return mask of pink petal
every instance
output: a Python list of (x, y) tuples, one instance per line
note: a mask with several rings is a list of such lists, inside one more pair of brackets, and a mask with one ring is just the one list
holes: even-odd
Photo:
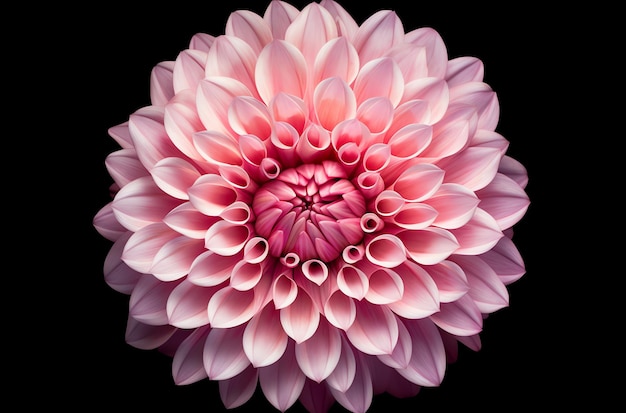
[(302, 134), (308, 121), (308, 110), (303, 100), (295, 96), (284, 93), (278, 93), (268, 105), (268, 107), (275, 122), (284, 122), (292, 126), (296, 130), (298, 134)]
[(174, 381), (177, 385), (186, 385), (197, 382), (208, 377), (203, 364), (203, 352), (204, 344), (210, 329), (207, 327), (194, 330), (180, 345), (175, 353), (172, 360), (172, 373)]
[(491, 249), (503, 235), (495, 219), (482, 209), (477, 208), (473, 217), (467, 224), (457, 229), (450, 230), (454, 237), (458, 242), (459, 246), (454, 254), (469, 255), (475, 255), (483, 253)]
[(407, 252), (403, 241), (395, 236), (390, 234), (381, 234), (372, 239), (366, 246), (365, 255), (371, 263), (387, 268), (393, 268), (399, 265), (405, 261), (407, 257)]
[(279, 360), (284, 354), (288, 344), (288, 337), (281, 324), (281, 319), (280, 312), (273, 307), (268, 305), (259, 312), (248, 322), (243, 335), (243, 348), (248, 358), (254, 367), (268, 366)]
[(429, 164), (418, 164), (409, 168), (400, 175), (391, 188), (399, 194), (406, 200), (412, 202), (421, 202), (431, 197), (439, 188), (448, 172), (436, 166)]
[(219, 381), (219, 392), (222, 402), (227, 409), (233, 409), (242, 405), (252, 398), (257, 387), (258, 379), (258, 370), (252, 366), (248, 366), (245, 370), (236, 376), (231, 378)]
[(129, 122), (127, 121), (109, 128), (107, 131), (110, 137), (111, 137), (120, 145), (122, 149), (135, 149), (133, 144), (129, 129)]
[(395, 12), (390, 10), (381, 10), (368, 17), (361, 25), (354, 36), (353, 43), (359, 54), (361, 66), (372, 60), (380, 57), (384, 55), (396, 45), (404, 41), (404, 29), (401, 21)]
[(356, 99), (352, 90), (348, 84), (339, 77), (329, 77), (321, 82), (317, 85), (314, 92), (313, 103), (315, 112), (320, 125), (326, 129), (331, 130), (338, 124), (344, 120), (354, 118), (356, 114)]
[(256, 87), (254, 77), (255, 64), (257, 55), (252, 48), (247, 42), (235, 36), (225, 35), (220, 35), (215, 40), (207, 55), (205, 77), (218, 76), (229, 77), (242, 83), (250, 92), (255, 93)]
[(249, 290), (255, 287), (258, 283), (263, 275), (263, 266), (258, 263), (250, 263), (244, 260), (237, 263), (233, 269), (230, 279), (230, 286), (238, 290), (243, 291)]
[(280, 310), (280, 321), (285, 333), (291, 337), (296, 343), (300, 343), (308, 339), (314, 334), (318, 327), (320, 320), (320, 314), (307, 293), (300, 289), (293, 303), (286, 307)]
[(184, 154), (194, 160), (202, 162), (202, 158), (198, 153), (192, 141), (192, 137), (195, 132), (204, 129), (202, 122), (197, 111), (196, 102), (196, 91), (186, 90), (177, 94), (165, 107), (163, 120), (165, 129), (173, 144)]
[(166, 131), (164, 124), (164, 108), (151, 106), (147, 106), (139, 109), (129, 116), (129, 123), (128, 125), (133, 144), (136, 149), (138, 158), (146, 169), (150, 170), (159, 160), (171, 156), (180, 156), (180, 152), (174, 145)]
[(480, 199), (480, 203), (481, 209), (485, 210), (488, 214), (495, 218), (502, 230), (512, 227), (516, 223), (524, 216), (530, 203), (529, 198), (525, 191), (512, 179), (501, 173), (497, 173), (493, 180), (485, 187), (476, 193)]
[(163, 325), (168, 324), (168, 318), (166, 308), (167, 300), (173, 290), (180, 282), (176, 282), (166, 283), (148, 274), (144, 274), (139, 278), (137, 283), (130, 296), (129, 303), (129, 314), (136, 320), (142, 323), (150, 325)]
[(123, 187), (132, 181), (143, 176), (147, 176), (147, 172), (145, 168), (141, 163), (137, 157), (137, 152), (133, 149), (122, 149), (110, 153), (105, 159), (105, 164), (107, 171), (114, 181), (119, 187)]
[(128, 232), (130, 232), (122, 226), (116, 218), (112, 206), (112, 202), (109, 202), (96, 213), (93, 219), (93, 226), (100, 235), (110, 241), (116, 241)]
[(242, 341), (242, 337), (245, 326), (238, 326), (231, 328), (213, 328), (209, 333), (204, 345), (203, 352), (203, 364), (208, 376), (212, 380), (225, 380), (233, 378), (243, 372), (251, 364), (244, 351)]
[(468, 294), (474, 301), (479, 310), (483, 313), (491, 313), (509, 305), (509, 294), (504, 284), (493, 269), (483, 260), (477, 256), (465, 256), (455, 255), (450, 259), (462, 268), (466, 275), (468, 283), (470, 288)]
[(361, 67), (354, 84), (354, 92), (359, 105), (366, 100), (373, 97), (384, 97), (389, 99), (394, 107), (400, 102), (404, 91), (404, 81), (400, 69), (391, 58), (385, 57), (381, 57), (370, 61)]
[(206, 130), (231, 135), (232, 133), (228, 120), (228, 109), (234, 98), (238, 96), (251, 96), (250, 90), (242, 83), (238, 80), (226, 77), (213, 76), (203, 79), (200, 83), (197, 91), (196, 102), (198, 114)]
[(173, 71), (173, 80), (172, 80), (175, 93), (178, 93), (185, 90), (196, 90), (198, 83), (204, 76), (207, 53), (201, 50), (186, 49), (180, 52), (176, 59)]
[(411, 359), (413, 348), (412, 337), (402, 321), (398, 320), (397, 324), (399, 333), (398, 336), (398, 341), (391, 354), (387, 354), (377, 355), (376, 357), (387, 366), (397, 369), (406, 369)]
[(365, 296), (365, 299), (371, 303), (379, 305), (383, 305), (395, 302), (401, 299), (404, 293), (404, 284), (401, 277), (397, 272), (387, 268), (379, 268), (369, 274), (369, 287)]
[(398, 373), (410, 381), (421, 386), (435, 387), (440, 385), (444, 377), (446, 366), (446, 359), (445, 348), (441, 336), (437, 327), (434, 323), (427, 319), (421, 319), (419, 320), (406, 320), (405, 325), (411, 336), (413, 347), (409, 364), (406, 369), (397, 369)]
[[(256, 63), (255, 78), (259, 94), (265, 103), (269, 103), (277, 93), (283, 92), (300, 98), (304, 98), (307, 82), (307, 70), (305, 58), (299, 50), (293, 45), (283, 40), (275, 39), (267, 45), (260, 54)], [(276, 71), (275, 67), (281, 67), (282, 71)]]
[(294, 165), (296, 162), (295, 148), (299, 139), (299, 132), (290, 124), (286, 122), (278, 121), (273, 124), (270, 141), (277, 150), (277, 156), (284, 167)]
[(225, 179), (218, 175), (210, 174), (206, 174), (197, 179), (193, 186), (190, 187), (188, 191), (190, 203), (201, 212), (210, 216), (217, 216), (223, 212), (227, 207), (237, 200), (237, 193)]
[(446, 116), (433, 126), (433, 139), (430, 144), (421, 155), (423, 158), (435, 161), (439, 159), (446, 158), (456, 154), (463, 150), (468, 144), (469, 137), (474, 133), (477, 119), (474, 108), (470, 106), (457, 105), (456, 107), (452, 107), (446, 112)]
[(328, 268), (326, 264), (318, 259), (312, 259), (302, 263), (301, 268), (302, 272), (306, 278), (318, 285), (321, 285), (327, 278), (329, 274)]
[(306, 380), (306, 381), (298, 401), (303, 405), (306, 410), (311, 413), (327, 413), (335, 402), (335, 400), (327, 386), (326, 383), (320, 383), (310, 380)]
[(230, 14), (227, 20), (224, 33), (228, 36), (235, 36), (245, 41), (252, 49), (257, 56), (264, 46), (272, 40), (272, 34), (270, 26), (260, 15), (248, 10), (236, 10)]
[(150, 350), (155, 349), (163, 344), (176, 332), (177, 328), (171, 325), (153, 326), (142, 323), (129, 316), (127, 323), (125, 334), (125, 339), (128, 344), (136, 348), (144, 350)]
[(181, 278), (188, 274), (194, 260), (205, 251), (203, 240), (194, 239), (184, 236), (180, 236), (166, 242), (155, 255), (149, 271), (153, 275), (163, 281), (173, 281)]
[(282, 272), (274, 280), (272, 286), (272, 295), (274, 303), (276, 309), (282, 309), (292, 304), (296, 298), (298, 292), (298, 288), (295, 282), (287, 272)]
[(434, 227), (431, 227), (420, 230), (404, 230), (396, 235), (404, 245), (408, 254), (415, 262), (425, 265), (433, 265), (445, 259), (458, 249), (460, 244), (452, 233), (443, 229)]
[(341, 353), (336, 366), (332, 373), (327, 377), (326, 382), (329, 386), (342, 393), (346, 392), (350, 387), (354, 381), (356, 370), (356, 358), (351, 346), (345, 336), (341, 334)]
[(439, 311), (439, 298), (437, 286), (425, 269), (418, 265), (410, 261), (406, 261), (398, 268), (397, 272), (402, 275), (404, 290), (402, 298), (387, 305), (394, 313), (402, 317), (410, 319), (417, 319), (427, 317), (435, 312)]
[(367, 293), (369, 286), (369, 281), (367, 275), (361, 270), (351, 265), (345, 264), (338, 271), (336, 280), (339, 290), (349, 297), (359, 300), (363, 299)]
[(374, 134), (382, 134), (388, 129), (391, 124), (394, 114), (394, 109), (393, 105), (389, 99), (385, 97), (373, 97), (362, 102), (357, 109), (356, 118), (361, 122), (366, 125), (369, 130)]
[(271, 404), (277, 409), (283, 412), (292, 406), (297, 400), (301, 393), (305, 383), (306, 377), (299, 368), (296, 361), (293, 342), (289, 342), (284, 354), (276, 363), (263, 367), (259, 368), (259, 383), (264, 395)]
[(469, 291), (470, 287), (465, 273), (461, 267), (453, 261), (449, 260), (445, 260), (440, 263), (428, 266), (427, 272), (436, 284), (439, 294), (439, 301), (443, 303), (455, 301), (464, 295)]
[(175, 231), (190, 238), (199, 239), (204, 239), (207, 231), (210, 226), (217, 222), (219, 218), (205, 215), (199, 211), (189, 202), (185, 202), (173, 209), (163, 218), (163, 222)]
[(473, 106), (478, 110), (478, 128), (493, 131), (497, 126), (500, 112), (499, 103), (496, 95), (489, 85), (483, 82), (469, 82), (455, 87), (450, 90), (450, 98), (451, 102), (466, 104)]
[(433, 225), (443, 228), (450, 229), (458, 228), (466, 224), (474, 216), (477, 206), (481, 201), (474, 192), (459, 184), (445, 183), (439, 187), (438, 191), (429, 198), (423, 202), (437, 211), (437, 215), (433, 223)]
[(378, 194), (374, 202), (374, 208), (376, 212), (379, 216), (384, 217), (392, 216), (398, 213), (402, 208), (405, 204), (405, 199), (397, 192), (393, 190), (384, 190)]
[(436, 220), (438, 213), (436, 209), (429, 205), (424, 203), (406, 203), (401, 208), (391, 219), (394, 224), (401, 228), (414, 230), (417, 229), (423, 229), (431, 225)]
[(250, 134), (255, 136), (262, 140), (269, 138), (272, 130), (272, 120), (266, 105), (253, 97), (247, 96), (238, 96), (233, 99), (228, 112), (228, 120), (231, 127), (237, 134), (241, 135)]
[(388, 165), (390, 161), (391, 149), (389, 145), (382, 143), (374, 144), (367, 149), (363, 157), (363, 166), (366, 171), (374, 172), (378, 172), (383, 169)]
[(339, 404), (350, 411), (356, 413), (365, 413), (371, 405), (373, 393), (372, 379), (367, 364), (359, 354), (356, 358), (356, 371), (351, 386), (345, 392), (337, 391), (334, 387), (330, 387), (331, 392)]
[(226, 221), (220, 221), (209, 228), (206, 235), (205, 242), (205, 247), (209, 250), (221, 255), (228, 256), (234, 255), (241, 251), (250, 237), (251, 231), (249, 227), (250, 226), (233, 224)]
[(150, 101), (152, 105), (159, 106), (165, 106), (170, 99), (174, 96), (173, 77), (173, 73), (175, 62), (173, 61), (163, 61), (153, 67), (150, 76)]
[(208, 310), (209, 322), (213, 328), (228, 328), (237, 326), (245, 323), (253, 317), (258, 309), (258, 305), (255, 301), (255, 294), (253, 290), (243, 291), (239, 291), (229, 286), (226, 286), (213, 295), (208, 304)]
[(346, 330), (352, 325), (356, 317), (356, 305), (354, 301), (351, 297), (346, 296), (343, 292), (339, 290), (333, 293), (332, 293), (324, 304), (324, 315), (331, 324), (339, 329)]
[(440, 311), (431, 315), (430, 318), (437, 326), (453, 335), (462, 336), (469, 336), (477, 334), (482, 331), (483, 321), (482, 314), (472, 298), (467, 294), (457, 300), (449, 303), (442, 303), (440, 307)]
[(320, 5), (328, 10), (337, 22), (338, 27), (340, 36), (345, 36), (349, 39), (353, 39), (358, 29), (358, 25), (354, 19), (340, 4), (335, 1), (331, 0), (321, 0)]
[(215, 287), (203, 287), (195, 285), (187, 280), (183, 280), (179, 285), (175, 287), (168, 299), (166, 307), (169, 323), (177, 327), (186, 329), (199, 327), (209, 323), (209, 317), (207, 309), (210, 300), (219, 289)]
[(208, 52), (212, 45), (215, 39), (215, 36), (200, 32), (193, 35), (190, 40), (189, 45), (189, 49), (198, 50), (205, 51), (203, 52)]
[[(390, 126), (385, 133), (384, 142), (389, 143), (394, 135), (402, 132), (413, 131), (416, 129), (428, 129), (422, 132), (427, 135), (426, 144), (430, 144), (432, 136), (432, 128), (429, 124), (431, 120), (431, 112), (427, 102), (419, 99), (414, 99), (402, 103), (395, 108)], [(424, 146), (420, 151), (425, 150)], [(418, 131), (414, 133), (420, 133)]]
[(388, 307), (373, 305), (364, 301), (356, 302), (356, 318), (354, 322), (346, 332), (348, 338), (351, 344), (364, 353), (373, 355), (388, 354), (392, 353), (398, 339), (398, 330), (397, 321), (394, 315)]
[(358, 54), (356, 50), (346, 37), (341, 36), (329, 41), (320, 48), (314, 63), (314, 84), (318, 84), (325, 79), (332, 77), (338, 77), (348, 84), (352, 84), (358, 73), (360, 67)]
[(448, 84), (442, 79), (435, 77), (423, 77), (407, 82), (405, 86), (401, 102), (404, 104), (413, 101), (421, 101), (427, 104), (428, 109), (428, 124), (432, 125), (441, 120), (446, 116), (450, 101), (449, 90)]
[(224, 165), (230, 165), (241, 166), (243, 162), (238, 143), (235, 139), (228, 135), (217, 131), (206, 130), (193, 134), (193, 144), (203, 158), (213, 165), (218, 167)]
[(306, 5), (295, 18), (285, 32), (285, 40), (294, 45), (300, 50), (308, 63), (311, 68), (320, 48), (330, 40), (338, 37), (337, 26), (331, 14), (317, 3), (312, 2)]
[(341, 354), (341, 337), (337, 329), (325, 322), (320, 322), (316, 332), (307, 340), (300, 343), (296, 343), (295, 350), (295, 354), (298, 365), (304, 374), (312, 380), (319, 383), (326, 379), (335, 369), (339, 361)]
[(424, 47), (426, 51), (426, 57), (428, 64), (428, 70), (429, 76), (441, 78), (444, 78), (447, 69), (448, 55), (445, 44), (439, 33), (431, 27), (421, 27), (407, 33), (404, 40), (413, 44)]
[(463, 56), (455, 58), (449, 60), (445, 78), (449, 87), (453, 87), (459, 85), (470, 82), (480, 82), (483, 80), (484, 72), (484, 66), (481, 60), (472, 56)]
[(130, 232), (126, 232), (115, 241), (106, 256), (103, 267), (104, 282), (114, 290), (124, 294), (131, 294), (137, 283), (143, 274), (131, 269), (127, 264), (123, 262), (121, 258), (125, 244), (129, 238), (134, 233)]
[(511, 239), (503, 236), (493, 248), (480, 256), (496, 273), (505, 285), (507, 285), (517, 280), (525, 274), (525, 267), (524, 262), (517, 248)]
[(126, 243), (122, 255), (122, 259), (130, 268), (141, 273), (149, 273), (156, 254), (167, 242), (178, 237), (178, 234), (162, 223), (157, 223), (143, 227), (132, 234)]
[(519, 161), (514, 159), (507, 155), (504, 155), (501, 160), (500, 164), (498, 168), (498, 172), (503, 174), (509, 177), (519, 184), (521, 188), (525, 188), (528, 182), (528, 174), (526, 169)]
[(475, 191), (482, 189), (493, 180), (497, 172), (500, 161), (502, 155), (498, 149), (486, 147), (469, 147), (455, 156), (444, 160), (439, 163), (439, 166), (446, 171), (445, 178), (445, 182), (457, 183), (465, 186), (469, 189)]
[(408, 43), (399, 43), (384, 54), (392, 59), (397, 63), (401, 70), (405, 83), (408, 83), (414, 80), (428, 77), (428, 69), (426, 55), (426, 51), (424, 47)]
[(206, 251), (196, 257), (189, 270), (187, 280), (199, 286), (216, 286), (229, 279), (235, 266), (241, 259), (241, 255), (227, 256), (220, 255), (211, 251)]
[(331, 140), (330, 133), (322, 127), (313, 123), (306, 128), (299, 140), (296, 148), (296, 152), (303, 162), (312, 163), (326, 158), (326, 154), (331, 146)]
[(183, 200), (188, 200), (188, 196), (187, 191), (200, 176), (198, 170), (191, 164), (183, 159), (171, 157), (165, 158), (157, 162), (152, 170), (150, 171), (155, 182), (161, 190), (171, 196)]
[(284, 1), (271, 1), (268, 6), (263, 16), (264, 19), (268, 24), (271, 29), (273, 38), (278, 39), (284, 39), (285, 32), (293, 20), (297, 17), (300, 12), (296, 7)]
[[(244, 200), (249, 201), (246, 192), (251, 193), (255, 191), (258, 187), (243, 167), (231, 165), (223, 165), (218, 168), (219, 174), (229, 185), (235, 189), (245, 190), (245, 192), (240, 191), (237, 192), (242, 196), (238, 197), (238, 201), (234, 202), (225, 208), (219, 215), (222, 216), (227, 215), (229, 210), (234, 207), (237, 209), (241, 210), (241, 207), (237, 206)], [(249, 207), (246, 206), (246, 211), (249, 211)]]

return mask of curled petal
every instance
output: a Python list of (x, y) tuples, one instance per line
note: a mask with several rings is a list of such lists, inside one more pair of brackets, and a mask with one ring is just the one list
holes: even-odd
[(289, 306), (294, 302), (298, 294), (298, 287), (294, 280), (287, 273), (283, 272), (274, 279), (272, 286), (272, 295), (274, 303), (276, 309), (281, 309)]
[(427, 265), (433, 265), (445, 259), (458, 249), (460, 244), (452, 233), (446, 230), (434, 227), (430, 227), (420, 230), (406, 230), (401, 232), (396, 235), (406, 248), (406, 252), (416, 263)]
[(371, 198), (375, 197), (381, 193), (384, 189), (385, 185), (384, 181), (379, 173), (375, 172), (365, 171), (357, 176), (357, 184), (363, 195), (367, 198)]
[(436, 219), (438, 213), (436, 209), (427, 204), (421, 203), (405, 203), (398, 212), (391, 219), (392, 222), (399, 227), (406, 229), (423, 229), (431, 225)]
[(295, 354), (298, 365), (305, 375), (316, 382), (319, 383), (330, 375), (338, 364), (341, 354), (341, 337), (337, 329), (334, 328), (324, 321), (320, 323), (315, 333), (307, 340), (296, 344), (295, 349)]
[(237, 193), (231, 185), (221, 176), (213, 174), (208, 174), (200, 176), (188, 191), (189, 195), (189, 199), (192, 205), (201, 212), (210, 216), (217, 216), (223, 212), (230, 205), (237, 200)]
[(295, 356), (294, 346), (291, 341), (285, 351), (284, 356), (279, 359), (276, 363), (259, 368), (259, 382), (262, 392), (270, 403), (277, 409), (283, 412), (293, 405), (300, 396), (305, 383), (306, 377), (299, 368)]
[(248, 366), (243, 372), (231, 378), (222, 380), (219, 381), (219, 392), (222, 402), (227, 409), (232, 409), (240, 406), (246, 403), (254, 394), (256, 390), (258, 382), (258, 370), (252, 366)]
[[(307, 70), (305, 58), (299, 50), (293, 45), (283, 40), (274, 39), (261, 52), (256, 63), (255, 76), (258, 91), (264, 102), (269, 103), (276, 94), (283, 92), (300, 98), (304, 97), (307, 81)], [(277, 67), (282, 67), (281, 71), (273, 70)]]
[(220, 218), (205, 215), (199, 211), (189, 202), (185, 202), (173, 209), (163, 218), (163, 222), (172, 229), (177, 232), (190, 238), (199, 239), (204, 239), (206, 232), (210, 226), (214, 224)]
[(353, 299), (345, 294), (341, 291), (337, 290), (330, 295), (324, 304), (324, 315), (331, 324), (339, 329), (346, 330), (353, 324), (356, 316), (356, 305)]
[(356, 303), (356, 318), (354, 322), (346, 332), (348, 338), (351, 344), (364, 353), (373, 355), (388, 354), (392, 353), (398, 339), (398, 322), (396, 318), (389, 308), (384, 306), (373, 305), (365, 301), (360, 301)]
[(318, 327), (320, 320), (320, 314), (309, 295), (300, 289), (295, 299), (290, 305), (280, 310), (280, 321), (284, 330), (296, 343), (300, 343), (308, 339), (314, 334)]
[(263, 266), (258, 263), (253, 263), (243, 260), (237, 263), (234, 267), (230, 279), (230, 286), (238, 290), (243, 291), (249, 290), (255, 287), (258, 283), (263, 275)]
[(235, 36), (245, 41), (252, 49), (257, 56), (264, 46), (272, 40), (272, 33), (269, 25), (260, 15), (248, 10), (237, 10), (230, 14), (227, 20), (224, 33), (229, 36)]
[(188, 329), (203, 326), (209, 323), (207, 308), (210, 299), (217, 290), (215, 287), (200, 287), (184, 279), (181, 283), (174, 288), (167, 301), (166, 308), (168, 319), (170, 324), (180, 328)]
[(329, 131), (318, 125), (313, 123), (307, 127), (298, 141), (296, 148), (296, 152), (303, 162), (312, 163), (318, 160), (324, 159), (327, 152), (331, 145), (331, 137)]
[(401, 128), (390, 137), (388, 144), (390, 148), (391, 154), (395, 159), (400, 160), (412, 159), (416, 157), (429, 145), (432, 140), (432, 126), (421, 124), (410, 124)]
[(187, 191), (201, 175), (195, 167), (184, 159), (169, 157), (161, 160), (155, 164), (154, 168), (150, 171), (155, 182), (164, 192), (173, 197), (183, 200), (188, 200), (189, 197)]
[(376, 172), (380, 171), (386, 167), (390, 163), (391, 148), (389, 145), (382, 143), (374, 144), (367, 149), (363, 157), (363, 166), (366, 171), (372, 172)]
[(248, 241), (244, 247), (244, 258), (247, 262), (255, 264), (264, 261), (268, 254), (268, 249), (269, 247), (267, 242), (264, 238), (260, 237), (253, 237)]
[(170, 99), (174, 96), (173, 77), (173, 73), (175, 62), (173, 61), (163, 61), (154, 66), (150, 75), (150, 100), (153, 105), (160, 106), (165, 106)]
[(142, 323), (129, 316), (126, 327), (125, 335), (125, 339), (128, 344), (136, 348), (144, 350), (151, 350), (157, 348), (169, 340), (177, 330), (177, 328), (171, 325), (167, 325), (153, 326)]
[(252, 216), (252, 212), (249, 205), (242, 201), (236, 201), (225, 209), (220, 215), (223, 220), (233, 224), (243, 225), (249, 222)]
[(205, 247), (210, 250), (218, 254), (226, 256), (231, 256), (236, 254), (241, 251), (248, 240), (250, 236), (250, 228), (246, 225), (239, 225), (224, 221), (220, 221), (209, 228), (206, 235), (205, 242)]
[(448, 172), (436, 166), (429, 164), (418, 164), (409, 168), (400, 175), (391, 188), (398, 193), (404, 199), (413, 202), (420, 202), (431, 197), (439, 188)]
[(362, 23), (355, 35), (353, 43), (359, 54), (360, 60), (362, 65), (372, 60), (380, 57), (384, 55), (397, 44), (403, 42), (405, 34), (402, 23), (396, 13), (390, 10), (380, 10), (369, 17)]
[(369, 242), (366, 247), (366, 256), (370, 262), (376, 265), (379, 265), (386, 268), (393, 268), (403, 263), (407, 257), (407, 249), (406, 249), (402, 239), (390, 234), (380, 234)]
[(244, 332), (244, 326), (238, 326), (231, 328), (213, 328), (209, 333), (204, 343), (203, 354), (203, 363), (208, 376), (212, 380), (224, 380), (233, 378), (244, 371), (251, 364), (244, 351), (241, 338)]
[(369, 287), (365, 296), (366, 300), (374, 304), (381, 305), (387, 304), (398, 301), (403, 297), (404, 291), (404, 284), (401, 277), (397, 272), (387, 268), (380, 268), (373, 271), (369, 276)]
[(367, 275), (360, 269), (351, 265), (343, 265), (337, 273), (337, 285), (340, 291), (342, 292), (347, 296), (359, 300), (363, 299), (367, 293), (369, 288), (369, 281)]
[(200, 155), (206, 160), (215, 166), (232, 165), (241, 166), (243, 162), (238, 143), (234, 138), (221, 132), (211, 130), (199, 131), (193, 135), (193, 142)]
[(202, 80), (199, 85), (196, 97), (196, 103), (198, 114), (206, 130), (229, 135), (233, 133), (228, 121), (228, 114), (230, 105), (235, 97), (240, 96), (251, 96), (251, 92), (242, 82), (228, 77), (212, 76)]
[(250, 320), (245, 328), (243, 336), (243, 346), (245, 353), (252, 364), (256, 368), (270, 365), (281, 359), (288, 345), (288, 337), (282, 327), (280, 319), (280, 312), (271, 306), (266, 306)]
[(329, 272), (327, 265), (323, 262), (316, 259), (308, 260), (302, 264), (301, 269), (306, 278), (314, 282), (315, 284), (320, 285), (327, 279)]
[(405, 199), (398, 192), (391, 190), (384, 190), (377, 196), (374, 202), (374, 206), (377, 214), (383, 217), (393, 216), (399, 212), (405, 204)]
[(202, 380), (208, 376), (203, 364), (203, 354), (204, 344), (210, 329), (209, 327), (203, 327), (195, 330), (188, 336), (184, 339), (176, 350), (172, 362), (172, 374), (174, 381), (177, 385), (187, 385)]
[(356, 99), (352, 90), (348, 84), (339, 77), (329, 77), (318, 84), (315, 89), (313, 97), (313, 103), (316, 115), (320, 125), (328, 130), (332, 130), (336, 125), (345, 120), (354, 118), (356, 114)]
[(250, 92), (255, 92), (254, 70), (257, 56), (251, 46), (242, 39), (231, 35), (220, 35), (215, 40), (211, 48), (207, 54), (206, 63), (206, 69), (205, 73), (206, 77), (217, 76), (229, 77), (238, 81), (247, 87)]
[(366, 126), (372, 134), (382, 134), (390, 127), (394, 114), (394, 109), (393, 105), (389, 99), (385, 97), (373, 97), (362, 102), (357, 109), (356, 118)]

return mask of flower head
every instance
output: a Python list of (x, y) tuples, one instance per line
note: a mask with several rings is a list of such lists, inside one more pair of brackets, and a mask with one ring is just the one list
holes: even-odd
[(269, 402), (282, 412), (298, 401), (310, 412), (325, 412), (335, 402), (353, 412), (366, 412), (375, 393), (388, 392), (397, 397), (414, 396), (422, 386), (439, 386), (448, 363), (455, 361), (458, 343), (478, 351), (484, 316), (508, 305), (507, 286), (525, 274), (524, 262), (512, 241), (512, 228), (528, 209), (526, 168), (506, 154), (509, 142), (495, 130), (500, 116), (497, 95), (483, 80), (483, 62), (471, 56), (449, 59), (443, 39), (428, 26), (405, 33), (401, 20), (392, 10), (380, 10), (359, 24), (334, 0), (311, 3), (300, 10), (285, 2), (272, 0), (262, 16), (242, 9), (231, 13), (222, 35), (196, 34), (175, 60), (158, 63), (151, 72), (150, 105), (139, 109), (108, 132), (121, 147), (105, 159), (112, 180), (113, 199), (94, 216), (94, 227), (113, 244), (103, 266), (108, 286), (130, 296), (126, 342), (140, 349), (158, 349), (171, 356), (174, 381), (181, 386), (207, 378), (218, 382), (222, 401), (228, 409), (244, 404), (259, 385)]

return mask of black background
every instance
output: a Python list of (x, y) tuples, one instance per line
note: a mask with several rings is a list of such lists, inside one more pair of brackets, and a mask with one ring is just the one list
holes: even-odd
[[(268, 1), (231, 0), (217, 3), (206, 1), (192, 5), (184, 2), (103, 4), (70, 7), (56, 6), (38, 12), (55, 14), (35, 34), (37, 42), (22, 42), (28, 53), (37, 54), (33, 90), (25, 99), (50, 117), (45, 126), (33, 132), (44, 134), (40, 151), (45, 163), (38, 163), (37, 176), (44, 181), (30, 205), (37, 213), (38, 236), (29, 236), (28, 258), (21, 260), (35, 277), (24, 275), (18, 280), (24, 292), (31, 282), (43, 288), (44, 295), (18, 324), (31, 339), (19, 333), (7, 334), (12, 349), (28, 349), (19, 361), (17, 387), (29, 390), (32, 397), (18, 398), (23, 407), (77, 408), (82, 410), (136, 408), (142, 411), (186, 411), (223, 412), (216, 382), (206, 380), (187, 386), (175, 386), (171, 376), (171, 359), (155, 351), (136, 350), (124, 342), (128, 297), (111, 290), (103, 281), (102, 266), (110, 244), (94, 230), (90, 220), (108, 200), (110, 179), (103, 164), (107, 154), (119, 147), (107, 134), (107, 129), (126, 120), (133, 111), (149, 104), (149, 78), (152, 67), (163, 60), (174, 60), (196, 32), (222, 35), (229, 13), (240, 8), (263, 14)], [(582, 233), (589, 222), (584, 216), (588, 199), (573, 198), (571, 188), (581, 182), (571, 165), (578, 126), (587, 122), (579, 108), (590, 104), (581, 76), (573, 74), (591, 54), (585, 46), (590, 19), (583, 10), (549, 9), (540, 3), (501, 2), (496, 5), (468, 1), (456, 6), (448, 2), (362, 1), (345, 0), (340, 2), (359, 24), (379, 9), (394, 9), (408, 31), (428, 25), (438, 31), (447, 45), (450, 58), (469, 55), (479, 57), (485, 65), (485, 81), (497, 92), (502, 110), (497, 130), (510, 141), (508, 154), (526, 166), (529, 176), (527, 192), (532, 202), (525, 217), (515, 226), (515, 242), (526, 262), (527, 274), (509, 287), (510, 306), (491, 315), (485, 322), (479, 353), (462, 348), (458, 362), (449, 366), (442, 384), (436, 388), (425, 388), (414, 398), (397, 399), (383, 395), (375, 396), (369, 412), (449, 411), (468, 408), (492, 413), (511, 409), (564, 408), (586, 403), (600, 408), (610, 395), (604, 370), (613, 364), (599, 360), (597, 347), (610, 354), (610, 344), (618, 342), (611, 330), (603, 330), (596, 324), (608, 311), (590, 302), (593, 272), (588, 267), (594, 242)], [(232, 413), (273, 409), (260, 392)], [(51, 87), (47, 94), (36, 94), (40, 83)], [(301, 9), (307, 2), (301, 0), (290, 3)], [(298, 402), (289, 411), (304, 412)], [(580, 218), (572, 228), (571, 214)], [(336, 403), (331, 412), (344, 411)]]

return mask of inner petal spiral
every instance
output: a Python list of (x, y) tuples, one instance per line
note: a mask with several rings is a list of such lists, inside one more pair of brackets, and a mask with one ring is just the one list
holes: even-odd
[(336, 259), (348, 245), (358, 245), (363, 240), (363, 232), (360, 228), (361, 217), (366, 213), (365, 198), (349, 179), (344, 169), (338, 162), (325, 161), (319, 164), (306, 164), (283, 171), (274, 179), (263, 184), (255, 194), (252, 205), (255, 218), (255, 230), (258, 236), (264, 237), (268, 241), (270, 254), (277, 257), (285, 258), (286, 262), (295, 264), (312, 259), (319, 259), (326, 262)]

